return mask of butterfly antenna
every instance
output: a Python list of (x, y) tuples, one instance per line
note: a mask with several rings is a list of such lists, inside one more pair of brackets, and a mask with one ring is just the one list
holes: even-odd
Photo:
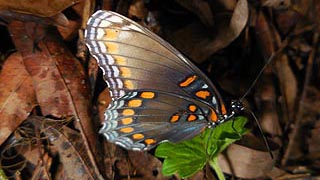
[(249, 93), (255, 85), (260, 77), (261, 77), (262, 74), (266, 68), (274, 58), (275, 57), (275, 53), (271, 53), (273, 54), (271, 55), (266, 63), (260, 71), (258, 75), (256, 77), (254, 81), (253, 81), (248, 89), (244, 95), (239, 99), (241, 103), (242, 101), (243, 103), (243, 100)]
[(274, 157), (272, 153), (271, 149), (267, 140), (267, 139), (262, 130), (261, 124), (260, 123), (255, 115), (250, 109), (246, 108), (246, 111), (250, 113), (251, 115), (255, 120), (261, 135), (263, 139), (264, 144), (267, 149), (269, 153), (271, 158), (274, 159)]
[[(266, 68), (274, 58), (276, 53), (272, 53), (270, 57), (269, 58), (266, 63), (260, 71), (259, 73), (254, 80), (246, 92), (239, 100), (241, 102), (243, 102), (243, 100), (249, 93), (255, 85), (262, 74)], [(262, 130), (261, 124), (260, 123), (255, 115), (249, 108), (245, 108), (251, 115), (255, 120), (258, 127), (261, 135), (263, 139), (263, 141), (269, 153), (271, 158), (273, 159), (274, 157), (272, 153), (271, 149), (267, 140)]]

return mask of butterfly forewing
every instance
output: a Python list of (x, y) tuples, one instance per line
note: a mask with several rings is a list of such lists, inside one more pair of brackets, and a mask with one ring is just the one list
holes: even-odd
[(98, 11), (88, 20), (87, 29), (85, 34), (86, 42), (91, 54), (97, 59), (99, 65), (104, 73), (104, 78), (109, 87), (113, 101), (106, 111), (104, 127), (99, 131), (104, 134), (110, 142), (114, 142), (128, 149), (140, 150), (149, 149), (160, 142), (167, 140), (175, 142), (192, 137), (204, 129), (207, 125), (208, 121), (218, 121), (218, 116), (226, 113), (224, 107), (223, 103), (218, 92), (205, 75), (179, 52), (166, 42), (150, 31), (127, 18), (113, 12), (105, 11)]

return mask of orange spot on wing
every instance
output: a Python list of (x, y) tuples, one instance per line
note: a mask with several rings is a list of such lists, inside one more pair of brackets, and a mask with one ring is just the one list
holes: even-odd
[(124, 82), (125, 87), (129, 89), (133, 89), (134, 87), (133, 83), (131, 82), (133, 81), (127, 80)]
[(221, 107), (221, 112), (223, 115), (227, 114), (226, 108), (224, 104), (222, 104)]
[(185, 87), (189, 86), (192, 82), (194, 82), (197, 77), (198, 76), (194, 75), (189, 77), (178, 85), (180, 85), (180, 87)]
[(125, 77), (130, 77), (131, 76), (131, 72), (129, 68), (125, 67), (121, 67), (119, 68), (122, 76)]
[(113, 29), (106, 29), (105, 32), (105, 38), (108, 40), (114, 40), (118, 37), (119, 33), (119, 30)]
[(141, 98), (150, 99), (151, 99), (155, 97), (155, 93), (153, 92), (142, 92), (140, 96)]
[(172, 122), (173, 123), (178, 121), (180, 117), (179, 115), (175, 115), (171, 116), (170, 122)]
[(189, 121), (193, 121), (197, 119), (197, 116), (192, 114), (188, 116), (187, 120)]
[(138, 134), (133, 134), (132, 138), (133, 136), (133, 139), (143, 139), (144, 137), (144, 135), (140, 133), (136, 133)]
[(189, 105), (189, 107), (188, 107), (191, 112), (195, 112), (197, 109), (198, 108), (194, 105)]
[(106, 42), (105, 43), (107, 50), (108, 53), (113, 53), (111, 54), (115, 53), (119, 53), (118, 52), (119, 49), (117, 44), (116, 43)]
[(196, 93), (195, 95), (200, 98), (205, 99), (209, 96), (210, 96), (210, 92), (206, 90), (201, 90), (197, 92)]
[(133, 119), (131, 118), (124, 118), (121, 120), (124, 125), (127, 125), (132, 123), (133, 121)]
[(125, 116), (135, 115), (133, 114), (135, 113), (134, 110), (130, 109), (127, 109), (123, 110), (122, 114)]
[(148, 145), (150, 145), (156, 143), (156, 140), (152, 139), (145, 139), (145, 143)]
[(215, 111), (213, 110), (211, 110), (210, 120), (214, 122), (216, 122), (218, 119), (218, 117)]
[(134, 131), (135, 130), (131, 127), (124, 127), (126, 128), (121, 128), (120, 131), (124, 133), (130, 133)]
[(115, 56), (114, 54), (113, 58), (114, 56), (115, 62), (119, 65), (126, 65), (127, 63), (125, 58), (121, 56)]
[(142, 100), (136, 99), (132, 99), (134, 100), (131, 100), (128, 102), (128, 106), (131, 107), (140, 107), (142, 104)]

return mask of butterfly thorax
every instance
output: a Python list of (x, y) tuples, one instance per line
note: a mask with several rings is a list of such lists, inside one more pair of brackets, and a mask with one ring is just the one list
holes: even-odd
[(208, 128), (213, 128), (233, 118), (234, 118), (235, 115), (240, 113), (240, 112), (244, 110), (244, 107), (242, 102), (238, 100), (232, 100), (230, 104), (230, 110), (228, 111), (229, 113), (218, 115), (218, 120), (216, 121), (209, 121), (208, 124)]

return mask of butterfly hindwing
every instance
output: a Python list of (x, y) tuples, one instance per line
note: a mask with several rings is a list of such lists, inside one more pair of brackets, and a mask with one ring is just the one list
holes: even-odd
[(176, 97), (169, 94), (165, 94), (149, 91), (133, 91), (118, 99), (113, 101), (109, 106), (105, 113), (106, 120), (103, 127), (100, 131), (108, 140), (128, 149), (139, 150), (146, 150), (163, 141), (168, 140), (172, 142), (176, 142), (193, 137), (203, 130), (207, 125), (206, 114), (209, 114), (209, 107), (202, 109), (199, 108), (199, 102), (190, 99)]

